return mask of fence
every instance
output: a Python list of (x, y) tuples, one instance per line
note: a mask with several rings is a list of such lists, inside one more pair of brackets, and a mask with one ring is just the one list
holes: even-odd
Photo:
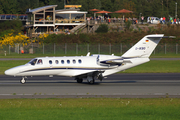
[[(110, 44), (106, 45), (102, 44), (64, 44), (44, 44), (40, 45), (35, 43), (33, 44), (28, 44), (30, 45), (23, 46), (20, 44), (16, 44), (13, 46), (7, 45), (9, 46), (4, 46), (1, 48), (0, 46), (0, 55), (11, 54), (22, 54), (22, 49), (24, 52), (24, 54), (37, 54), (62, 55), (85, 55), (88, 53), (86, 52), (91, 52), (91, 54), (110, 54), (121, 55), (133, 46), (133, 44)], [(176, 44), (159, 44), (153, 52), (153, 54), (180, 54), (180, 45)]]

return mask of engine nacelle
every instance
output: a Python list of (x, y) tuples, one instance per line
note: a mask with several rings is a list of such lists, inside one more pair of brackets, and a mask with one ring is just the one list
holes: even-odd
[(97, 64), (111, 65), (121, 65), (123, 62), (124, 61), (122, 57), (111, 55), (100, 55), (96, 54), (91, 56), (97, 56)]

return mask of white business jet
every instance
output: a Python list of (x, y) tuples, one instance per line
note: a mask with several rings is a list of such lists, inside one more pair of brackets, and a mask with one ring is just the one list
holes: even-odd
[(25, 83), (26, 82), (25, 78), (28, 76), (37, 76), (48, 75), (52, 77), (53, 75), (62, 76), (67, 76), (74, 77), (77, 82), (82, 84), (83, 80), (83, 79), (87, 79), (87, 81), (91, 84), (93, 84), (96, 78), (102, 81), (104, 77), (115, 73), (121, 71), (128, 69), (147, 62), (150, 61), (149, 57), (161, 39), (166, 37), (167, 38), (172, 37), (170, 36), (165, 36), (162, 34), (158, 34), (154, 35), (148, 35), (143, 38), (125, 53), (121, 56), (108, 55), (94, 54), (91, 57), (89, 52), (86, 56), (82, 56), (60, 57), (40, 57), (32, 59), (31, 61), (24, 65), (19, 66), (6, 70), (5, 73), (6, 75), (15, 76), (22, 76), (21, 83)]

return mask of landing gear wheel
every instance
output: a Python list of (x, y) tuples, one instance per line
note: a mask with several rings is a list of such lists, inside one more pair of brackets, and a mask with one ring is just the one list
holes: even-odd
[(24, 77), (19, 81), (23, 84), (27, 81), (24, 79)]
[(94, 84), (95, 80), (94, 79), (89, 82), (90, 84)]
[(81, 79), (79, 78), (77, 78), (77, 79), (77, 83), (82, 83), (83, 81), (82, 77)]

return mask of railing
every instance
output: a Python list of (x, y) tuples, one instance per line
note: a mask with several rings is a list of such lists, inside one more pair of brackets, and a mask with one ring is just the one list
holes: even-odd
[(55, 23), (84, 23), (86, 21), (83, 19), (57, 19), (56, 18)]
[(23, 21), (27, 21), (28, 20), (27, 15), (23, 14), (0, 14), (0, 20), (11, 20), (18, 19)]
[[(89, 52), (91, 52), (91, 54), (110, 54), (121, 55), (124, 53), (134, 45), (132, 44), (110, 44), (106, 45), (102, 44), (66, 44), (44, 44), (40, 45), (35, 43), (34, 44), (30, 44), (25, 46), (23, 46), (20, 44), (16, 44), (13, 46), (8, 45), (6, 46), (0, 47), (0, 55), (4, 55), (6, 52), (7, 56), (9, 54), (22, 54), (22, 49), (24, 53), (25, 54), (40, 54), (59, 55), (85, 55)], [(180, 45), (176, 44), (159, 44), (153, 52), (152, 54), (180, 54)]]

